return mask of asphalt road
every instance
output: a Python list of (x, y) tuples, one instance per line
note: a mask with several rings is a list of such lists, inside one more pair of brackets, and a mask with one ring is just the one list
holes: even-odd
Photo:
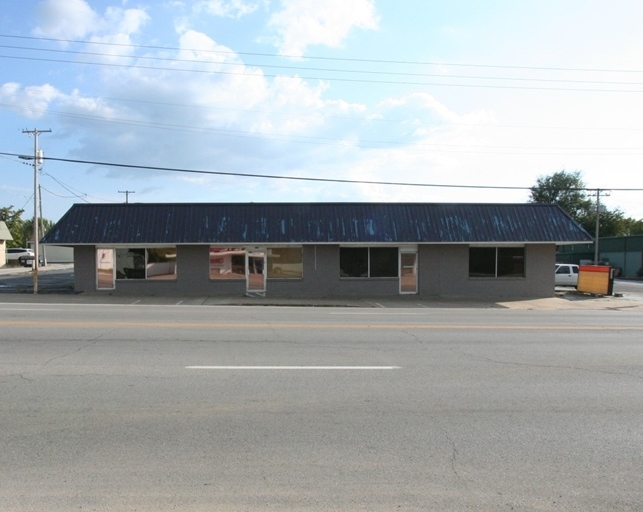
[(562, 312), (459, 309), (397, 309), (25, 304), (0, 303), (0, 509), (12, 511), (126, 510), (257, 511), (525, 510), (637, 511), (643, 508), (643, 316), (625, 311), (566, 311)]

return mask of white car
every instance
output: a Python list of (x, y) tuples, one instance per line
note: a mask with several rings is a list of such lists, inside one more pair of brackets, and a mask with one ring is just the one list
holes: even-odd
[(579, 266), (574, 264), (566, 264), (556, 263), (555, 268), (555, 286), (571, 286), (576, 287), (578, 283)]
[(6, 251), (6, 260), (9, 262), (13, 261), (17, 262), (21, 256), (29, 256), (33, 258), (35, 256), (33, 251), (31, 249), (23, 248), (8, 248)]

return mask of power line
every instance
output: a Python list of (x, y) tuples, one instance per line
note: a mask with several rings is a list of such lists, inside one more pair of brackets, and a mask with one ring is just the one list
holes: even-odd
[[(413, 147), (409, 147), (407, 142), (363, 139), (351, 146), (362, 149), (374, 149), (403, 148), (408, 152), (417, 153), (436, 152), (451, 153), (502, 154), (576, 155), (580, 152), (593, 155), (634, 155), (643, 153), (643, 147), (555, 147), (533, 146), (508, 146), (488, 145), (484, 146), (452, 144), (434, 144), (414, 142)], [(106, 119), (96, 116), (59, 112), (47, 109), (39, 109), (28, 107), (15, 107), (9, 104), (0, 105), (34, 113), (48, 114), (75, 119), (83, 119), (97, 122), (158, 129), (190, 133), (215, 133), (221, 136), (263, 140), (273, 140), (285, 142), (333, 146), (346, 144), (346, 140), (341, 138), (260, 132), (182, 125), (113, 118)]]
[(0, 38), (6, 38), (64, 43), (143, 49), (182, 51), (218, 54), (243, 55), (276, 58), (285, 58), (345, 62), (355, 62), (381, 64), (419, 65), (476, 68), (528, 70), (571, 72), (631, 73), (643, 73), (643, 70), (598, 68), (581, 68), (507, 65), (435, 62), (427, 61), (415, 61), (355, 58), (290, 55), (281, 55), (268, 53), (235, 51), (231, 50), (189, 49), (169, 46), (149, 45), (140, 45), (99, 41), (93, 41), (16, 35), (0, 34)]
[[(548, 87), (526, 86), (495, 85), (429, 82), (382, 80), (371, 80), (354, 78), (303, 76), (296, 76), (302, 80), (311, 80), (348, 83), (360, 83), (386, 85), (413, 85), (443, 87), (494, 89), (513, 90), (532, 90), (566, 92), (600, 92), (623, 93), (643, 93), (643, 89), (612, 89), (569, 87)], [(247, 78), (279, 78), (284, 75), (263, 73), (256, 74), (237, 72), (204, 70), (169, 68), (129, 64), (86, 62), (82, 62), (60, 59), (52, 59), (32, 57), (23, 57), (0, 55), (0, 58), (29, 61), (74, 64), (80, 64), (115, 68), (142, 69), (158, 71), (166, 71), (231, 76), (243, 76)]]
[[(308, 118), (319, 120), (344, 120), (365, 123), (394, 123), (398, 124), (408, 122), (409, 118), (398, 118), (341, 116), (317, 114), (307, 114), (291, 111), (283, 111), (221, 107), (206, 105), (124, 98), (105, 96), (100, 96), (95, 99), (118, 102), (175, 107), (228, 112), (235, 112), (251, 114), (262, 114), (281, 117)], [(613, 127), (577, 126), (516, 125), (485, 123), (459, 123), (443, 121), (431, 121), (431, 125), (450, 127), (481, 127), (497, 129), (553, 130), (606, 131), (643, 131), (643, 127)], [(9, 103), (0, 103), (0, 106), (36, 113), (50, 114), (65, 117), (95, 120), (106, 122), (121, 122), (135, 125), (150, 126), (161, 125), (161, 123), (149, 123), (141, 121), (111, 118), (107, 119), (96, 116), (55, 111), (54, 110), (20, 106)], [(162, 125), (166, 126), (175, 126), (184, 129), (183, 125)], [(207, 127), (200, 130), (207, 130)]]
[[(475, 185), (437, 184), (404, 182), (357, 180), (292, 176), (285, 176), (266, 174), (203, 170), (171, 167), (164, 167), (86, 160), (61, 158), (46, 156), (45, 160), (55, 161), (79, 164), (84, 164), (135, 169), (198, 174), (254, 178), (287, 180), (334, 183), (372, 185), (401, 186), (437, 188), (474, 189), (486, 190), (490, 189), (501, 190), (531, 190), (533, 187), (517, 186), (497, 186)], [(641, 192), (643, 188), (610, 188), (608, 190), (626, 192)], [(4, 152), (0, 152), (0, 155), (19, 156), (18, 154)], [(589, 187), (581, 190), (597, 190)], [(600, 190), (606, 190), (606, 186)]]
[[(641, 86), (642, 82), (587, 80), (512, 77), (492, 76), (458, 75), (439, 73), (418, 73), (372, 70), (325, 68), (319, 68), (299, 66), (263, 64), (224, 61), (216, 62), (194, 59), (163, 57), (145, 55), (135, 56), (127, 54), (119, 55), (108, 53), (67, 50), (44, 48), (25, 47), (9, 45), (0, 45), (0, 48), (23, 50), (32, 50), (38, 52), (59, 53), (71, 55), (84, 55), (104, 57), (169, 62), (173, 62), (225, 66), (251, 67), (292, 70), (299, 71), (375, 75), (410, 77), (441, 78), (473, 80), (489, 80), (521, 82), (580, 84)], [(81, 61), (63, 61), (81, 64), (103, 65), (104, 63)], [(182, 71), (198, 71), (173, 68), (160, 68), (154, 67), (151, 69)], [(28, 59), (31, 57), (10, 56), (0, 56), (7, 58)], [(335, 78), (324, 78), (329, 81)], [(218, 71), (209, 71), (213, 73), (218, 73)], [(130, 67), (138, 67), (136, 64)]]

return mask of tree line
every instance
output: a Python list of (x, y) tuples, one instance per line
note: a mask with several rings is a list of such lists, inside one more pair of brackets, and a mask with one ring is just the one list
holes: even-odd
[[(27, 242), (33, 240), (33, 219), (22, 219), (23, 209), (16, 209), (12, 206), (0, 208), (0, 221), (5, 222), (14, 240), (7, 241), (7, 248), (18, 247), (27, 247)], [(39, 237), (42, 237), (55, 223), (42, 217), (39, 221)]]
[[(597, 200), (587, 187), (583, 180), (581, 171), (570, 172), (562, 170), (549, 175), (538, 177), (536, 185), (532, 186), (529, 202), (536, 203), (558, 204), (589, 233), (594, 235), (596, 230)], [(617, 208), (613, 209), (601, 208), (599, 220), (599, 237), (622, 236), (643, 234), (643, 220), (627, 217), (623, 211)]]

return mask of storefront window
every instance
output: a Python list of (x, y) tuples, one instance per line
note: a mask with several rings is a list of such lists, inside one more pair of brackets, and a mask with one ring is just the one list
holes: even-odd
[(176, 279), (176, 247), (164, 247), (162, 248), (118, 248), (115, 250), (116, 256), (116, 279), (122, 280), (125, 279)]
[(209, 273), (210, 279), (245, 279), (246, 252), (245, 248), (210, 247), (210, 269)]
[(362, 277), (366, 278), (371, 277), (398, 277), (398, 247), (379, 247), (368, 248), (340, 247), (340, 277)]
[(525, 277), (525, 252), (524, 247), (470, 247), (469, 252), (469, 277)]
[(267, 278), (295, 279), (299, 279), (303, 278), (303, 251), (301, 247), (276, 247), (267, 249)]

